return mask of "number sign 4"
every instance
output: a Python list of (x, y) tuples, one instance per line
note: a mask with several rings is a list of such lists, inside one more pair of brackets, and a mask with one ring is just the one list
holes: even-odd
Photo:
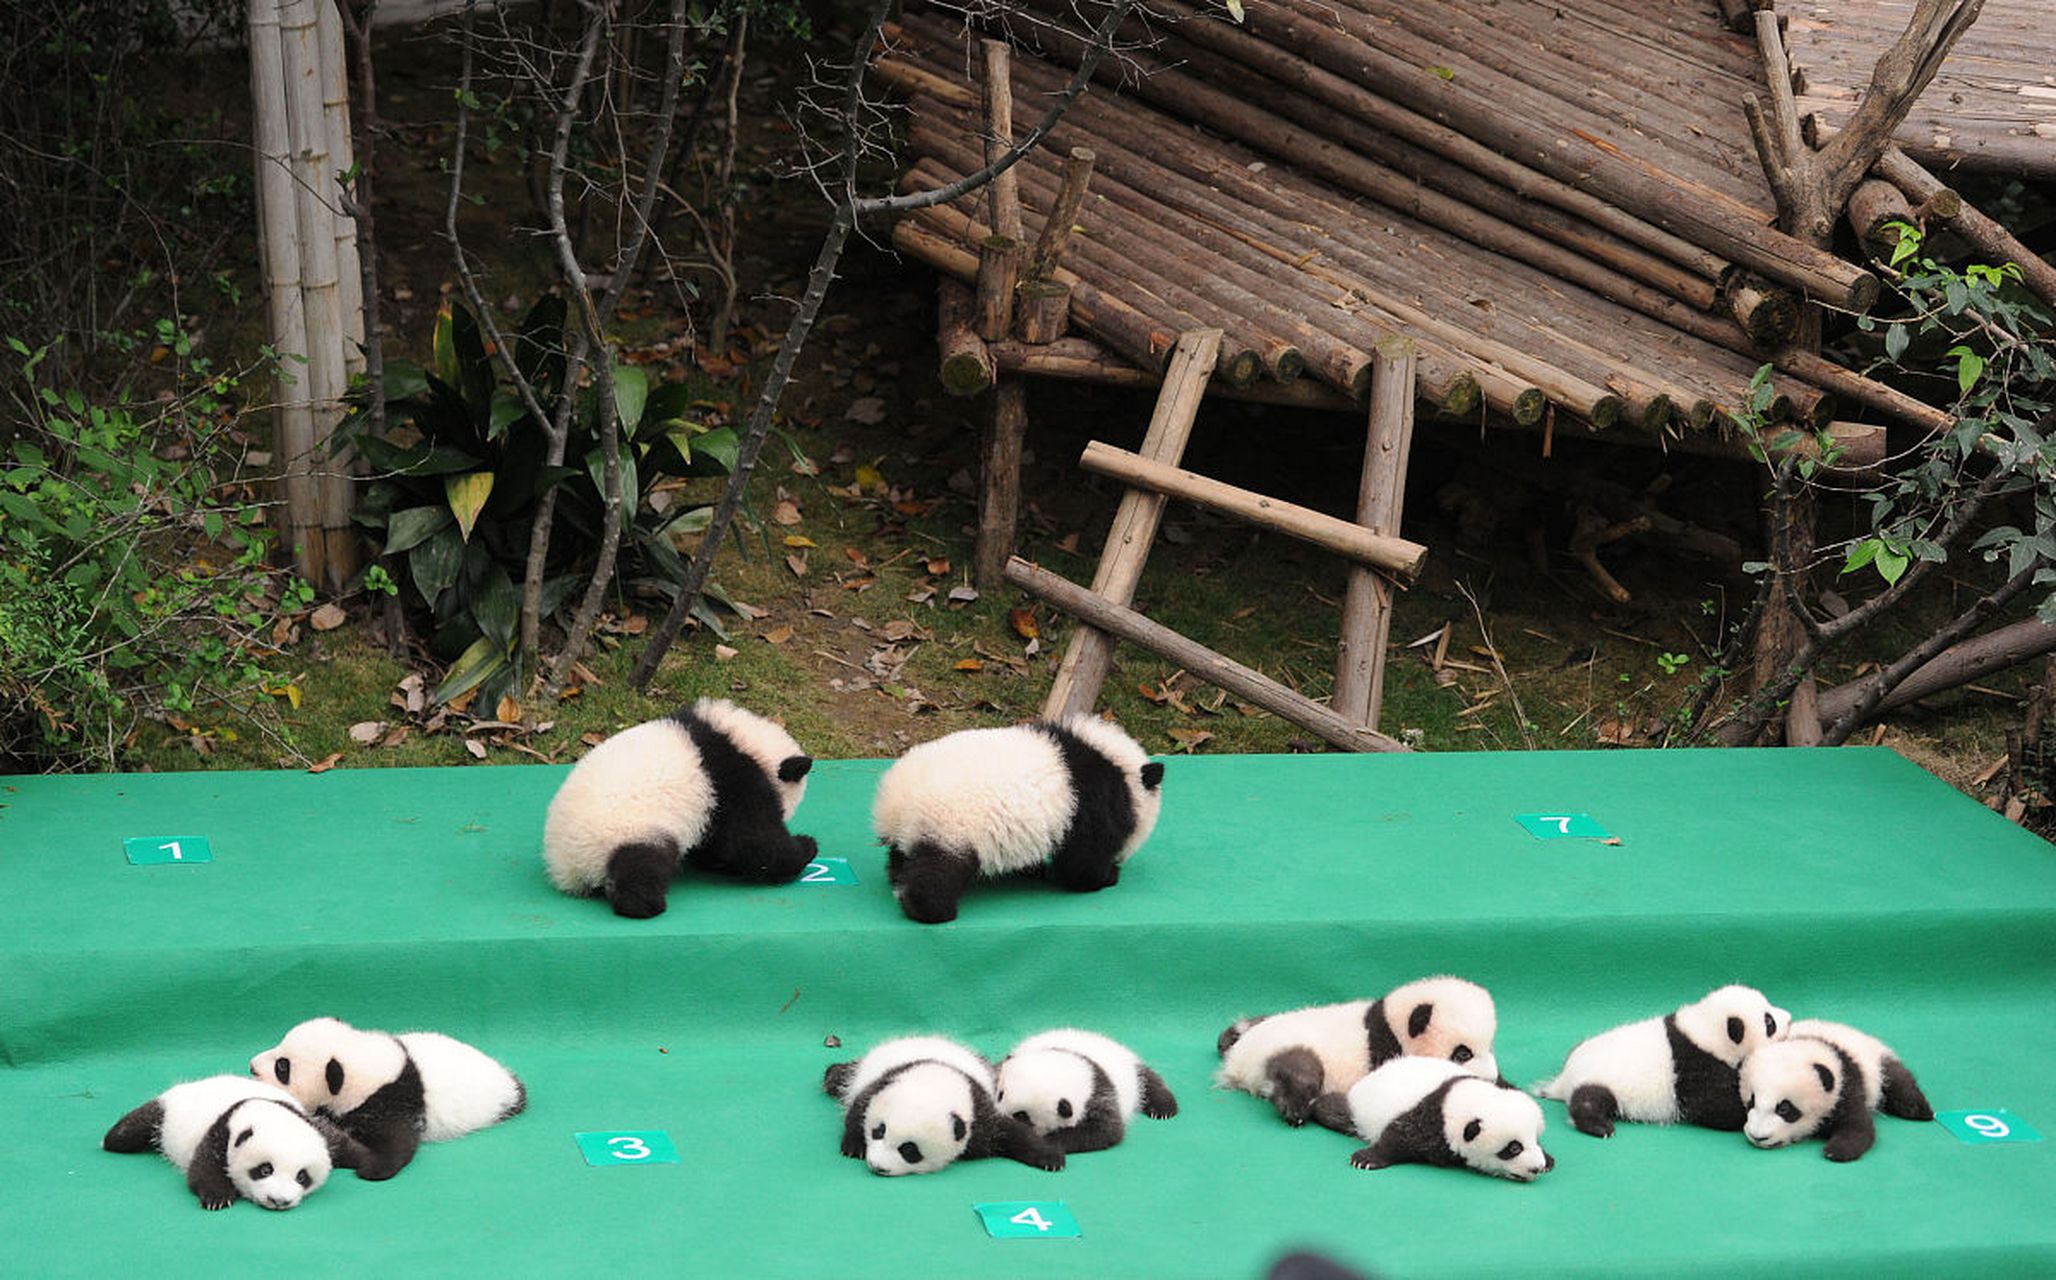
[(1082, 1233), (1075, 1217), (1064, 1203), (1060, 1202), (1000, 1202), (973, 1205), (989, 1236), (996, 1239), (1043, 1239), (1079, 1237)]

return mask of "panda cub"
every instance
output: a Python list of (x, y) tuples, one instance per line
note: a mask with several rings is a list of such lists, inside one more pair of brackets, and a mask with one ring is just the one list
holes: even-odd
[(526, 1107), (525, 1087), (509, 1070), (476, 1048), (437, 1032), (411, 1032), (399, 1035), (359, 1029), (329, 1016), (298, 1023), (276, 1046), (250, 1059), (252, 1077), (276, 1082), (302, 1104), (332, 1118), (367, 1149), (367, 1158), (356, 1167), (361, 1178), (378, 1181), (394, 1176), (412, 1160), (421, 1141), (445, 1141), (515, 1116)]
[(975, 877), (1041, 871), (1061, 887), (1082, 893), (1115, 885), (1123, 864), (1148, 837), (1158, 818), (1163, 767), (1111, 721), (1077, 715), (1059, 722), (961, 731), (915, 746), (884, 772), (874, 802), (874, 829), (888, 849), (888, 878), (905, 915), (921, 923), (955, 920), (962, 895)]
[(936, 1172), (958, 1160), (1001, 1156), (1050, 1171), (1063, 1169), (1065, 1153), (1018, 1119), (999, 1113), (993, 1101), (997, 1083), (991, 1063), (975, 1052), (943, 1037), (917, 1036), (883, 1041), (857, 1060), (828, 1066), (823, 1081), (824, 1090), (839, 1101), (845, 1114), (841, 1154), (865, 1161), (874, 1173), (890, 1176)]
[(1316, 1100), (1311, 1114), (1320, 1125), (1359, 1137), (1370, 1144), (1350, 1156), (1353, 1167), (1374, 1170), (1405, 1162), (1465, 1168), (1488, 1175), (1526, 1182), (1553, 1168), (1555, 1160), (1544, 1151), (1540, 1141), (1545, 1122), (1540, 1105), (1519, 1090), (1481, 1079), (1447, 1059), (1404, 1056), (1381, 1064), (1343, 1094), (1328, 1093)]
[(118, 1120), (103, 1137), (104, 1150), (132, 1154), (157, 1149), (180, 1171), (205, 1210), (221, 1210), (241, 1197), (270, 1210), (288, 1210), (325, 1183), (333, 1168), (357, 1168), (368, 1158), (364, 1148), (334, 1125), (308, 1113), (288, 1092), (259, 1081), (233, 1075), (221, 1075), (175, 1085)]
[(1025, 1039), (999, 1064), (995, 1100), (998, 1110), (1026, 1124), (1063, 1151), (1073, 1154), (1110, 1148), (1120, 1142), (1137, 1111), (1155, 1120), (1177, 1115), (1177, 1101), (1162, 1078), (1129, 1049), (1104, 1035), (1071, 1027), (1038, 1033)]
[(1729, 984), (1667, 1015), (1619, 1026), (1585, 1040), (1571, 1050), (1559, 1075), (1536, 1086), (1538, 1096), (1568, 1102), (1571, 1123), (1582, 1132), (1603, 1138), (1613, 1135), (1615, 1119), (1661, 1124), (1682, 1123), (1729, 1131), (1742, 1130), (1747, 1114), (1739, 1093), (1738, 1066), (1752, 1051), (1785, 1035), (1791, 1017), (1754, 988)]
[(576, 896), (604, 895), (617, 915), (640, 920), (664, 912), (669, 886), (681, 864), (755, 881), (780, 884), (797, 878), (817, 853), (812, 837), (791, 835), (786, 825), (803, 797), (812, 761), (781, 726), (724, 700), (703, 699), (686, 710), (621, 731), (597, 745), (575, 765), (552, 800), (545, 820), (543, 856), (551, 879), (560, 890)]
[(1457, 977), (1439, 976), (1412, 981), (1377, 999), (1316, 1006), (1238, 1021), (1222, 1032), (1216, 1044), (1222, 1062), (1215, 1079), (1219, 1085), (1269, 1099), (1287, 1124), (1304, 1125), (1315, 1099), (1325, 1093), (1344, 1093), (1374, 1068), (1403, 1055), (1445, 1059), (1486, 1081), (1499, 1078), (1492, 1045), (1496, 1032), (1496, 1010), (1490, 994), (1479, 985)]
[(1817, 1136), (1825, 1137), (1825, 1158), (1842, 1163), (1865, 1155), (1875, 1141), (1874, 1110), (1913, 1121), (1932, 1121), (1934, 1112), (1911, 1073), (1888, 1045), (1852, 1027), (1819, 1019), (1792, 1022), (1784, 1040), (1764, 1045), (1744, 1059), (1740, 1069), (1740, 1090), (1747, 1117), (1742, 1132), (1755, 1147), (1771, 1149)]

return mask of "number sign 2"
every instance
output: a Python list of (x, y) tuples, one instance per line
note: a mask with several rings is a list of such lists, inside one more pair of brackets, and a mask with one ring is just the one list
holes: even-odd
[(835, 885), (839, 886), (854, 885), (859, 881), (847, 858), (833, 857), (820, 857), (810, 862), (799, 878), (798, 883), (810, 885)]
[(595, 1132), (579, 1132), (574, 1135), (582, 1155), (588, 1165), (596, 1167), (626, 1165), (669, 1164), (681, 1163), (678, 1152), (665, 1131), (599, 1131)]
[(2042, 1134), (2003, 1107), (1940, 1112), (1935, 1119), (1963, 1142), (1974, 1144), (2002, 1142), (2041, 1142)]
[(1075, 1238), (1083, 1235), (1078, 1222), (1066, 1205), (1060, 1202), (999, 1202), (973, 1205), (989, 1236), (996, 1239), (1026, 1239)]
[(186, 864), (212, 862), (211, 845), (206, 836), (148, 836), (128, 837), (124, 839), (124, 852), (129, 863), (134, 865)]

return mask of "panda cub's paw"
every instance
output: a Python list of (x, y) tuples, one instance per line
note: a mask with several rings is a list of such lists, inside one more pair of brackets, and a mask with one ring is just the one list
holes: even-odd
[(1390, 1167), (1391, 1162), (1374, 1146), (1368, 1146), (1359, 1149), (1351, 1155), (1350, 1162), (1353, 1167), (1363, 1170), (1376, 1170)]
[(199, 1198), (200, 1205), (203, 1209), (209, 1211), (217, 1211), (229, 1208), (234, 1202), (234, 1196), (224, 1197), (209, 1195), (204, 1195)]

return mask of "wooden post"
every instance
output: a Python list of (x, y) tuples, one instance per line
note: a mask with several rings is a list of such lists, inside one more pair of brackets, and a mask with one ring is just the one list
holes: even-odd
[(1223, 482), (1093, 440), (1081, 455), (1080, 468), (1223, 512), (1243, 521), (1284, 533), (1363, 563), (1409, 578), (1416, 576), (1426, 556), (1427, 547), (1398, 538), (1376, 534), (1357, 524)]
[(1021, 457), (1027, 424), (1025, 380), (1017, 374), (998, 378), (982, 443), (978, 525), (974, 547), (973, 582), (981, 591), (997, 588), (1005, 561), (1013, 552), (1018, 519)]
[(1023, 247), (1018, 238), (994, 234), (982, 242), (976, 286), (975, 328), (979, 336), (989, 341), (1001, 340), (1008, 336)]
[[(1224, 335), (1216, 328), (1182, 333), (1171, 356), (1152, 417), (1140, 450), (1144, 457), (1173, 464), (1181, 458)], [(1124, 495), (1116, 511), (1090, 593), (1119, 607), (1131, 603), (1166, 501), (1161, 494), (1132, 489)], [(1089, 712), (1109, 671), (1112, 645), (1106, 633), (1083, 625), (1073, 633), (1043, 708), (1047, 719)]]
[(1045, 345), (1063, 336), (1067, 328), (1070, 306), (1071, 290), (1069, 285), (1056, 281), (1029, 279), (1020, 283), (1016, 289), (1017, 333), (1021, 341), (1033, 345)]
[[(987, 39), (982, 41), (988, 132), (986, 140), (986, 161), (989, 165), (1012, 147), (1012, 97), (1009, 47), (1001, 40)], [(1017, 174), (1011, 168), (993, 177), (989, 185), (993, 217), (992, 224), (997, 234), (1019, 242), (1023, 236)]]
[(1112, 634), (1179, 664), (1192, 675), (1234, 694), (1320, 736), (1325, 741), (1343, 750), (1403, 752), (1406, 746), (1367, 727), (1350, 723), (1330, 709), (1124, 606), (1116, 604), (1053, 573), (1015, 557), (1005, 565), (1006, 580), (1080, 618), (1079, 636)]
[[(1375, 347), (1368, 431), (1356, 515), (1357, 522), (1377, 533), (1397, 535), (1400, 525), (1414, 414), (1414, 350), (1411, 340), (1400, 336), (1381, 340)], [(1379, 574), (1361, 567), (1351, 567), (1342, 613), (1337, 671), (1331, 707), (1346, 720), (1376, 729), (1381, 708), (1385, 650), (1391, 617), (1393, 595), (1391, 584)]]
[(1032, 282), (1049, 280), (1062, 259), (1088, 188), (1096, 158), (1093, 149), (1082, 147), (1072, 147), (1065, 161), (1060, 186), (1030, 257), (1026, 275)]

